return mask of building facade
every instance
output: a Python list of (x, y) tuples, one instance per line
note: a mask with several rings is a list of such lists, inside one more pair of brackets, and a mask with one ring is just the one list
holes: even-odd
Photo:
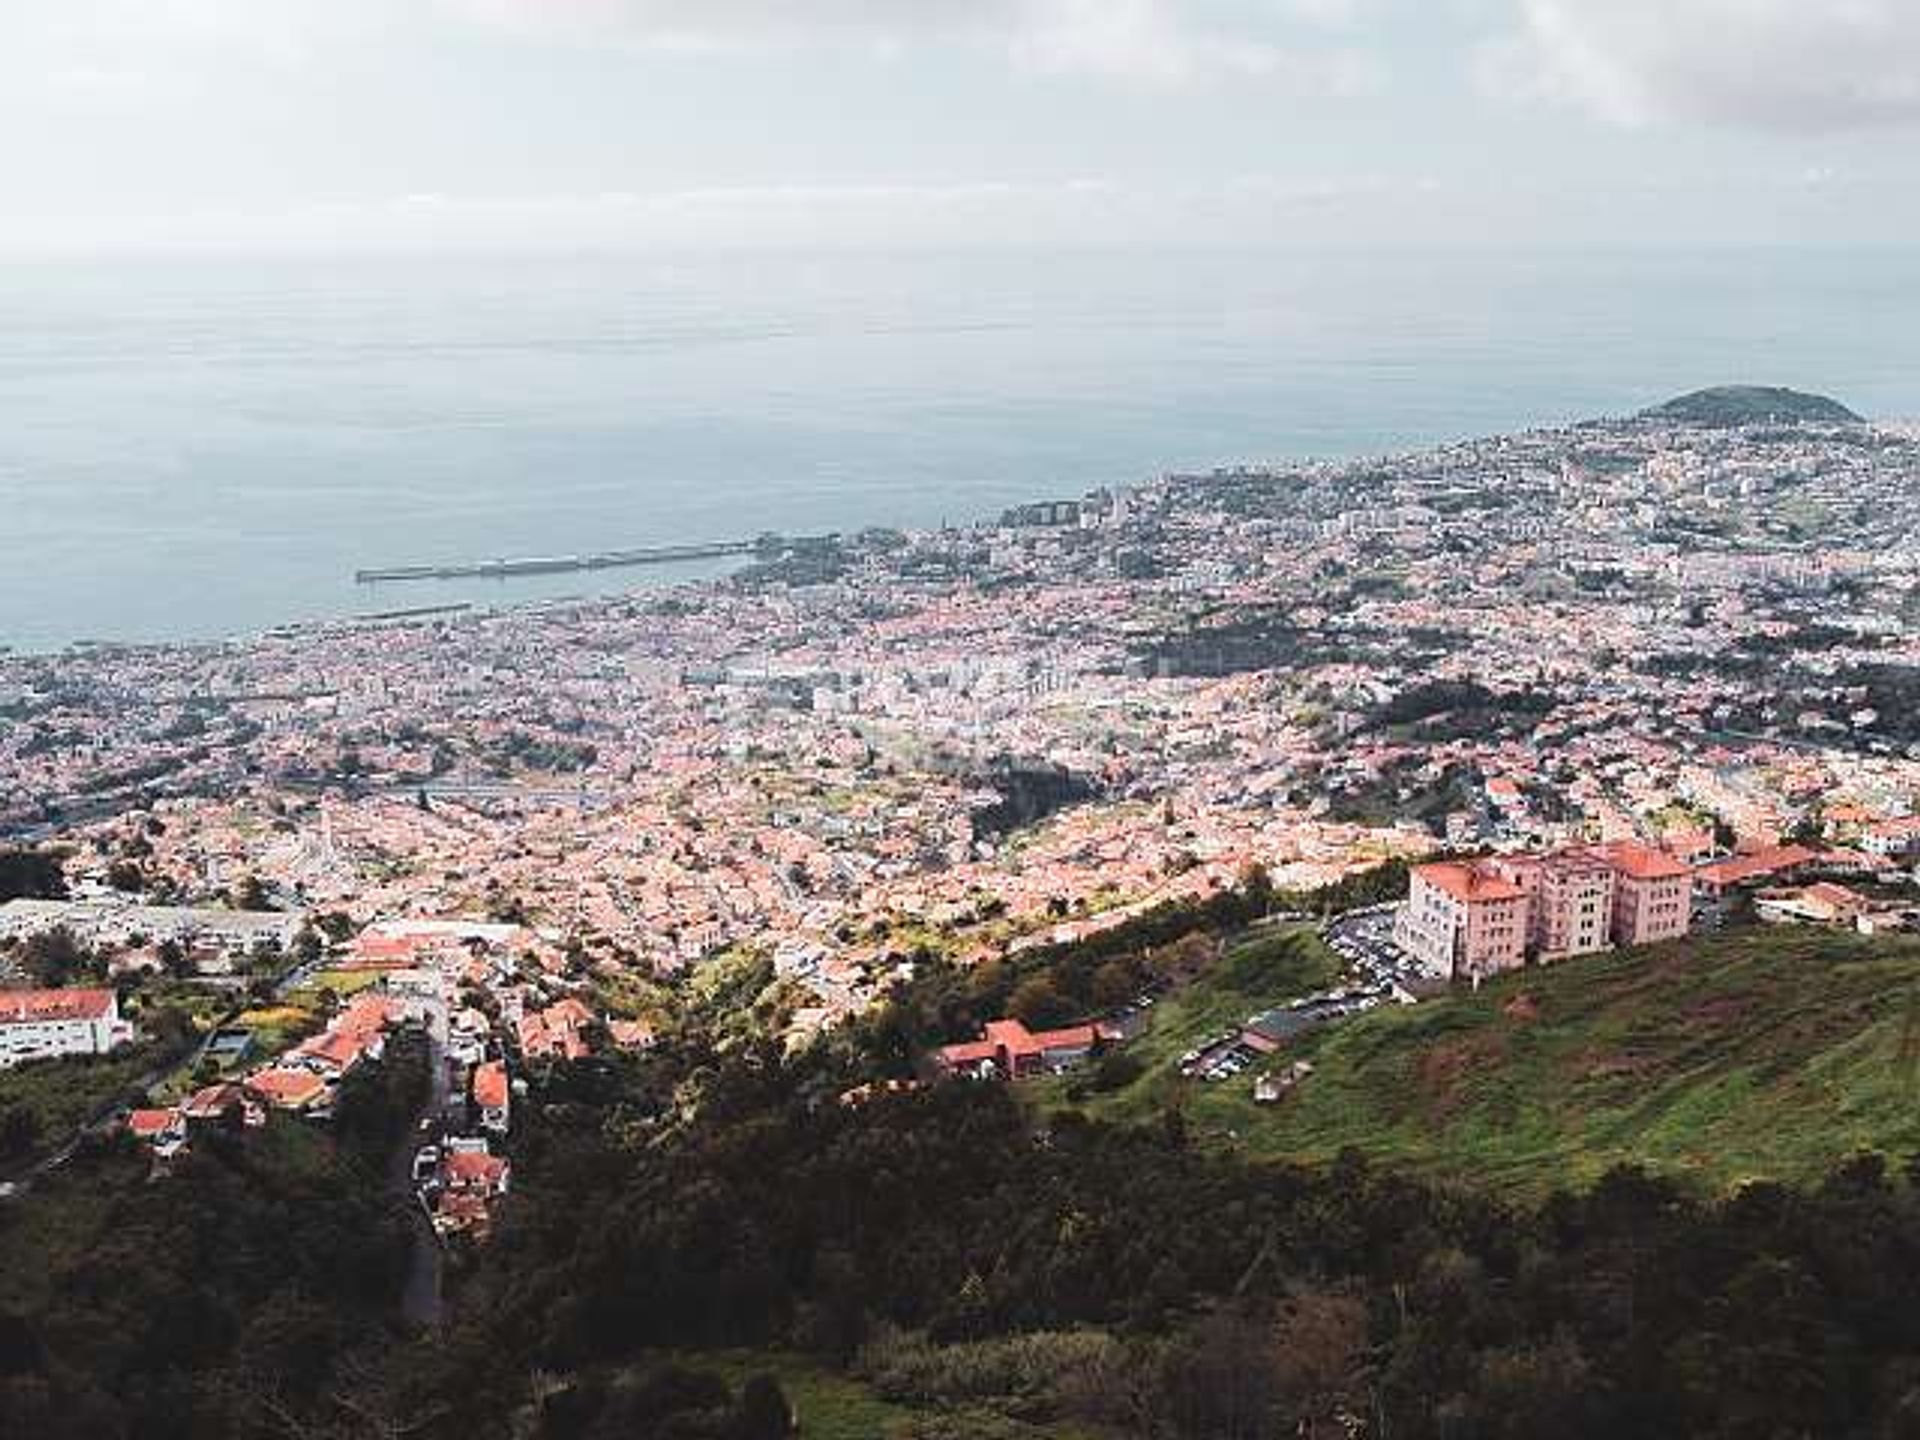
[(1546, 961), (1605, 950), (1611, 947), (1617, 872), (1607, 858), (1587, 849), (1575, 848), (1535, 857), (1524, 857), (1495, 863), (1529, 896), (1528, 947), (1534, 958)]
[(1690, 929), (1692, 900), (1692, 871), (1672, 856), (1656, 849), (1630, 842), (1622, 842), (1606, 847), (1604, 852), (1614, 868), (1616, 879), (1612, 924), (1614, 943), (1625, 946), (1647, 945), (1684, 937)]
[(1525, 963), (1528, 923), (1528, 896), (1492, 861), (1437, 862), (1412, 869), (1409, 896), (1397, 919), (1394, 936), (1396, 943), (1431, 975), (1451, 979), (1480, 979)]
[(1525, 964), (1529, 958), (1543, 962), (1603, 951), (1615, 945), (1643, 945), (1684, 937), (1690, 928), (1693, 871), (1668, 855), (1639, 844), (1622, 843), (1594, 848), (1576, 847), (1548, 854), (1441, 862), (1418, 866), (1411, 873), (1409, 895), (1396, 920), (1394, 938), (1399, 947), (1435, 978), (1477, 980)]
[(45, 990), (0, 991), (0, 1070), (24, 1061), (65, 1056), (105, 1054), (133, 1039), (133, 1026), (121, 1017), (115, 992), (105, 989), (57, 989)]

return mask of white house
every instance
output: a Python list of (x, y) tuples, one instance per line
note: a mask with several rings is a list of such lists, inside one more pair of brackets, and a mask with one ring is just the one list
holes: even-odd
[(59, 1056), (104, 1054), (133, 1039), (133, 1025), (120, 1016), (116, 994), (110, 989), (71, 989), (0, 991), (0, 1070), (24, 1061)]

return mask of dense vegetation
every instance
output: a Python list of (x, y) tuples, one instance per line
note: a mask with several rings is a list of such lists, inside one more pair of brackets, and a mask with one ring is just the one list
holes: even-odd
[[(1172, 1050), (1196, 1030), (1331, 981), (1334, 960), (1306, 929), (1256, 921), (1288, 902), (1252, 877), (1246, 891), (1146, 915), (1084, 943), (1027, 956), (986, 983), (931, 965), (879, 1018), (793, 1054), (761, 1039), (766, 970), (742, 963), (689, 990), (689, 1008), (653, 1054), (556, 1067), (519, 1108), (514, 1185), (495, 1242), (466, 1269), (446, 1334), (409, 1340), (394, 1324), (404, 1231), (379, 1175), (420, 1085), (419, 1054), (402, 1044), (343, 1100), (331, 1133), (290, 1124), (209, 1139), (160, 1184), (121, 1143), (97, 1150), (0, 1211), (0, 1433), (54, 1437), (509, 1437), (519, 1440), (773, 1440), (797, 1407), (809, 1437), (908, 1440), (1233, 1440), (1282, 1435), (1892, 1437), (1920, 1426), (1920, 1309), (1910, 1302), (1920, 1234), (1909, 1082), (1920, 1047), (1920, 949), (1839, 938), (1749, 933), (1533, 971), (1482, 991), (1361, 1018), (1301, 1042), (1318, 1068), (1282, 1105), (1258, 1112), (1231, 1086), (1184, 1094), (1167, 1083)], [(1169, 984), (1129, 1069), (1075, 1088), (955, 1084), (846, 1102), (847, 1089), (888, 1070), (909, 1030), (940, 1031), (1042, 979), (1068, 1009), (1092, 1001), (1115, 964)], [(1353, 884), (1349, 904), (1393, 886), (1393, 874)]]
[(671, 1133), (635, 1138), (629, 1111), (579, 1109), (530, 1156), (516, 1218), (467, 1297), (465, 1319), (410, 1402), (435, 1407), (429, 1434), (629, 1435), (632, 1409), (596, 1410), (680, 1348), (693, 1371), (704, 1347), (798, 1348), (923, 1410), (911, 1433), (1028, 1436), (1064, 1432), (1209, 1438), (1338, 1432), (1343, 1414), (1394, 1436), (1898, 1434), (1920, 1402), (1920, 1325), (1905, 1280), (1920, 1251), (1920, 1196), (1878, 1159), (1856, 1161), (1804, 1194), (1762, 1184), (1721, 1202), (1628, 1169), (1609, 1173), (1584, 1196), (1556, 1195), (1531, 1212), (1398, 1176), (1351, 1157), (1314, 1171), (1193, 1146), (1173, 1127), (1113, 1127), (1059, 1116), (1038, 1144), (1016, 1099), (999, 1087), (955, 1086), (848, 1107), (820, 1102), (821, 1070), (748, 1053), (707, 1074), (703, 1118)]
[(1680, 396), (1642, 412), (1648, 418), (1718, 428), (1765, 424), (1857, 422), (1862, 418), (1832, 398), (1782, 387), (1741, 385), (1706, 388)]
[(0, 848), (0, 903), (19, 898), (65, 898), (67, 891), (62, 866), (63, 856), (58, 850), (35, 848)]

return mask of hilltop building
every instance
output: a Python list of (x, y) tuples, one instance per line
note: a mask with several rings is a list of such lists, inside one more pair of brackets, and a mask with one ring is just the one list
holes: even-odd
[(1476, 980), (1535, 961), (1547, 962), (1625, 945), (1642, 945), (1685, 936), (1691, 923), (1691, 871), (1668, 855), (1639, 844), (1623, 842), (1597, 847), (1576, 847), (1548, 854), (1440, 862), (1415, 867), (1395, 929), (1395, 942), (1434, 977)]
[(1396, 921), (1394, 941), (1432, 975), (1448, 978), (1481, 977), (1521, 966), (1525, 960), (1528, 925), (1528, 894), (1489, 861), (1436, 862), (1416, 867), (1411, 873), (1409, 896)]

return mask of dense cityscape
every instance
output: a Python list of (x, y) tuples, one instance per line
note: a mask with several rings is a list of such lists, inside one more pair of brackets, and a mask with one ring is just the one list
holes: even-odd
[[(1015, 1080), (1025, 1124), (1146, 1107), (1232, 1151), (1262, 1113), (1275, 1146), (1333, 1093), (1326, 1041), (1378, 1008), (1465, 1005), (1494, 983), (1500, 1024), (1537, 1022), (1547, 972), (1582, 961), (1596, 981), (1768, 929), (1889, 938), (1920, 924), (1920, 742), (1911, 621), (1920, 602), (1920, 439), (1783, 392), (1708, 391), (1648, 414), (1389, 457), (1185, 474), (1022, 506), (967, 528), (759, 542), (754, 560), (719, 582), (486, 611), (428, 606), (212, 644), (0, 656), (0, 817), (9, 835), (0, 934), (0, 1086), (0, 1154), (16, 1208), (105, 1152), (161, 1186), (183, 1186), (202, 1147), (281, 1154), (285, 1126), (355, 1147), (410, 1209), (390, 1235), (402, 1316), (431, 1335), (475, 1286), (502, 1213), (537, 1231), (555, 1180), (522, 1194), (516, 1169), (546, 1166), (592, 1087), (612, 1085), (656, 1139), (724, 1113), (727, 1068), (765, 1048), (862, 1115), (912, 1093)], [(1320, 1420), (1370, 1434), (1349, 1389), (1318, 1396)], [(1890, 1131), (1836, 1124), (1823, 1163)], [(1453, 1082), (1426, 1070), (1396, 1082), (1411, 1094)]]

